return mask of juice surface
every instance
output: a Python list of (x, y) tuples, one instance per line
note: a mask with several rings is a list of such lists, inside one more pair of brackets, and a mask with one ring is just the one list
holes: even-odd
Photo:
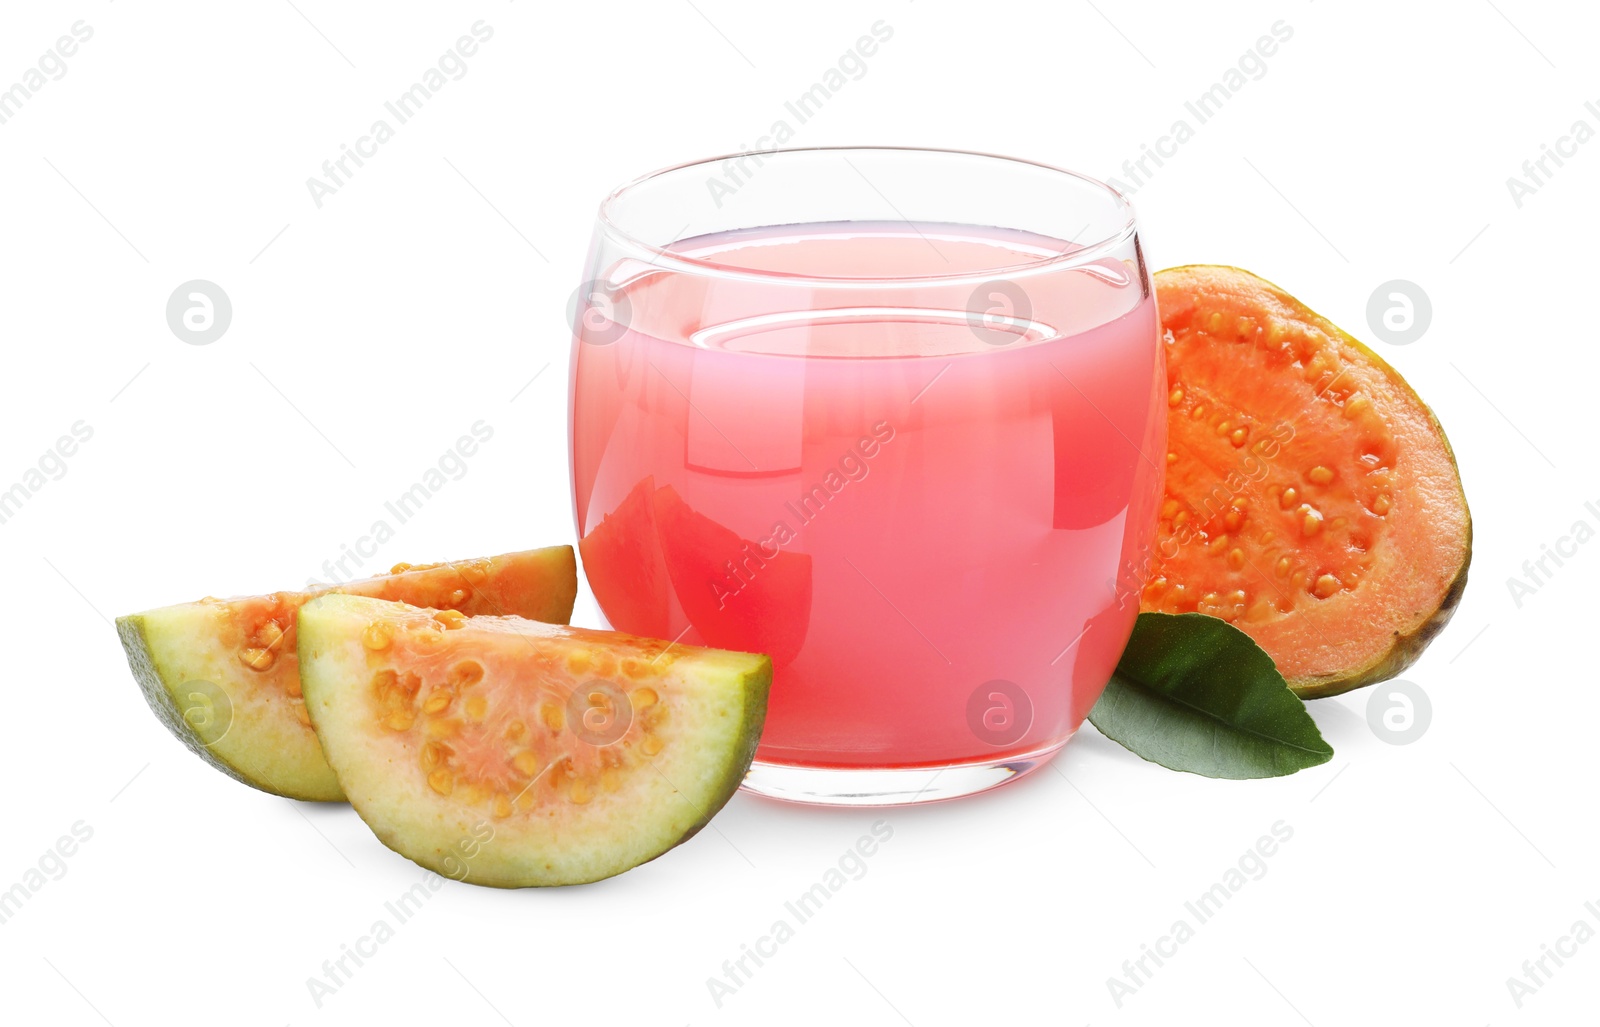
[[(621, 284), (616, 321), (574, 344), (572, 458), (585, 568), (602, 609), (619, 630), (769, 654), (776, 674), (759, 759), (776, 763), (890, 768), (1020, 756), (1061, 744), (1080, 723), (1108, 679), (1135, 617), (1165, 460), (1164, 375), (1154, 300), (1141, 269), (1114, 260), (1047, 274), (1006, 270), (1070, 250), (1069, 244), (1022, 233), (936, 224), (834, 223), (692, 238), (672, 248), (687, 257), (765, 273), (726, 279), (687, 273), (670, 260), (606, 269)], [(973, 272), (1000, 283), (979, 287), (995, 317), (972, 317)], [(873, 276), (931, 276), (913, 288), (876, 285)]]

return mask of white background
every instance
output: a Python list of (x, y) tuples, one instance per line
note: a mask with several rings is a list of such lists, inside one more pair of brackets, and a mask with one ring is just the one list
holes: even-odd
[[(76, 820), (94, 835), (0, 932), (0, 1017), (11, 1023), (898, 1023), (1573, 1024), (1600, 999), (1600, 940), (1584, 946), (1518, 1009), (1505, 983), (1600, 904), (1591, 746), (1600, 705), (1590, 656), (1600, 545), (1587, 545), (1518, 608), (1506, 582), (1600, 503), (1594, 452), (1593, 248), (1600, 142), (1584, 147), (1519, 209), (1505, 182), (1600, 99), (1591, 53), (1600, 19), (1574, 4), (1004, 2), (616, 3), (337, 4), (327, 0), (149, 3), (7, 4), (0, 18), (0, 85), (12, 83), (80, 18), (95, 34), (0, 131), (0, 487), (10, 486), (80, 418), (95, 435), (0, 533), (0, 615), (7, 644), (0, 890), (19, 880)], [(1294, 37), (1135, 197), (1153, 267), (1204, 261), (1248, 266), (1367, 339), (1366, 300), (1380, 282), (1406, 278), (1432, 297), (1433, 324), (1417, 344), (1380, 347), (1434, 407), (1454, 439), (1477, 527), (1471, 586), (1452, 626), (1407, 675), (1431, 697), (1433, 722), (1420, 741), (1393, 747), (1367, 727), (1367, 692), (1313, 704), (1336, 759), (1286, 780), (1208, 781), (1147, 765), (1087, 727), (1050, 769), (978, 800), (878, 813), (793, 808), (739, 795), (701, 836), (650, 865), (591, 888), (516, 893), (449, 885), (318, 1010), (305, 985), (422, 873), (382, 847), (345, 806), (308, 807), (243, 788), (190, 756), (145, 709), (107, 617), (174, 601), (301, 586), (480, 418), (495, 436), (372, 563), (470, 556), (573, 540), (566, 453), (567, 297), (579, 278), (595, 205), (613, 185), (660, 166), (752, 145), (879, 18), (895, 35), (792, 142), (936, 145), (1014, 154), (1108, 176), (1158, 136), (1280, 18)], [(895, 833), (845, 888), (719, 1010), (706, 985), (880, 817)], [(480, 18), (494, 38), (320, 210), (305, 186)], [(1120, 1009), (1106, 986), (1279, 820), (1293, 838)], [(166, 297), (195, 277), (218, 282), (233, 300), (233, 325), (214, 345), (186, 346), (165, 324)], [(577, 622), (599, 623), (586, 595)]]

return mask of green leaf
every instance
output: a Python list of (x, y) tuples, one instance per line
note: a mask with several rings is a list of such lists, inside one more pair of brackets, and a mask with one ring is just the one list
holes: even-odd
[(1334, 755), (1301, 701), (1288, 687), (1269, 656), (1243, 632), (1224, 621), (1207, 615), (1142, 613), (1109, 685), (1088, 716), (1102, 733), (1143, 758), (1169, 768), (1215, 778), (1246, 779), (1283, 776), (1327, 762)]

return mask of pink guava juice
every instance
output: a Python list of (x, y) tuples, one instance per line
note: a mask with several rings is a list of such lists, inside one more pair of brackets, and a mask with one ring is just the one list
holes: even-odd
[(679, 241), (672, 254), (736, 272), (725, 280), (687, 272), (672, 260), (608, 268), (609, 313), (590, 311), (578, 330), (573, 363), (571, 454), (584, 567), (601, 609), (619, 631), (771, 655), (776, 669), (758, 762), (837, 768), (922, 768), (1047, 753), (1066, 741), (1102, 691), (1133, 628), (1165, 465), (1164, 368), (1157, 313), (1144, 268), (1117, 259), (1037, 272), (1072, 245), (1015, 231), (940, 224), (847, 222), (740, 231)]

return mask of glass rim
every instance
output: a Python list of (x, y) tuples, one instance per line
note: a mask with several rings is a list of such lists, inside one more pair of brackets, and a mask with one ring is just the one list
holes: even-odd
[[(1137, 219), (1131, 199), (1102, 179), (1043, 162), (980, 151), (932, 147), (837, 145), (742, 151), (683, 162), (643, 174), (612, 190), (600, 203), (597, 214), (599, 227), (628, 245), (650, 254), (650, 264), (704, 276), (832, 288), (915, 286), (931, 284), (983, 283), (1000, 278), (1014, 278), (1066, 269), (1096, 262), (1129, 241), (1137, 232)], [(615, 203), (639, 187), (669, 175), (753, 155), (770, 156), (828, 153), (891, 153), (943, 157), (976, 158), (1002, 165), (1027, 166), (1087, 185), (1111, 200), (1115, 211), (1123, 216), (1120, 227), (1108, 236), (1067, 251), (1009, 265), (959, 273), (862, 277), (827, 277), (739, 267), (689, 255), (646, 240), (621, 225), (613, 215)]]

